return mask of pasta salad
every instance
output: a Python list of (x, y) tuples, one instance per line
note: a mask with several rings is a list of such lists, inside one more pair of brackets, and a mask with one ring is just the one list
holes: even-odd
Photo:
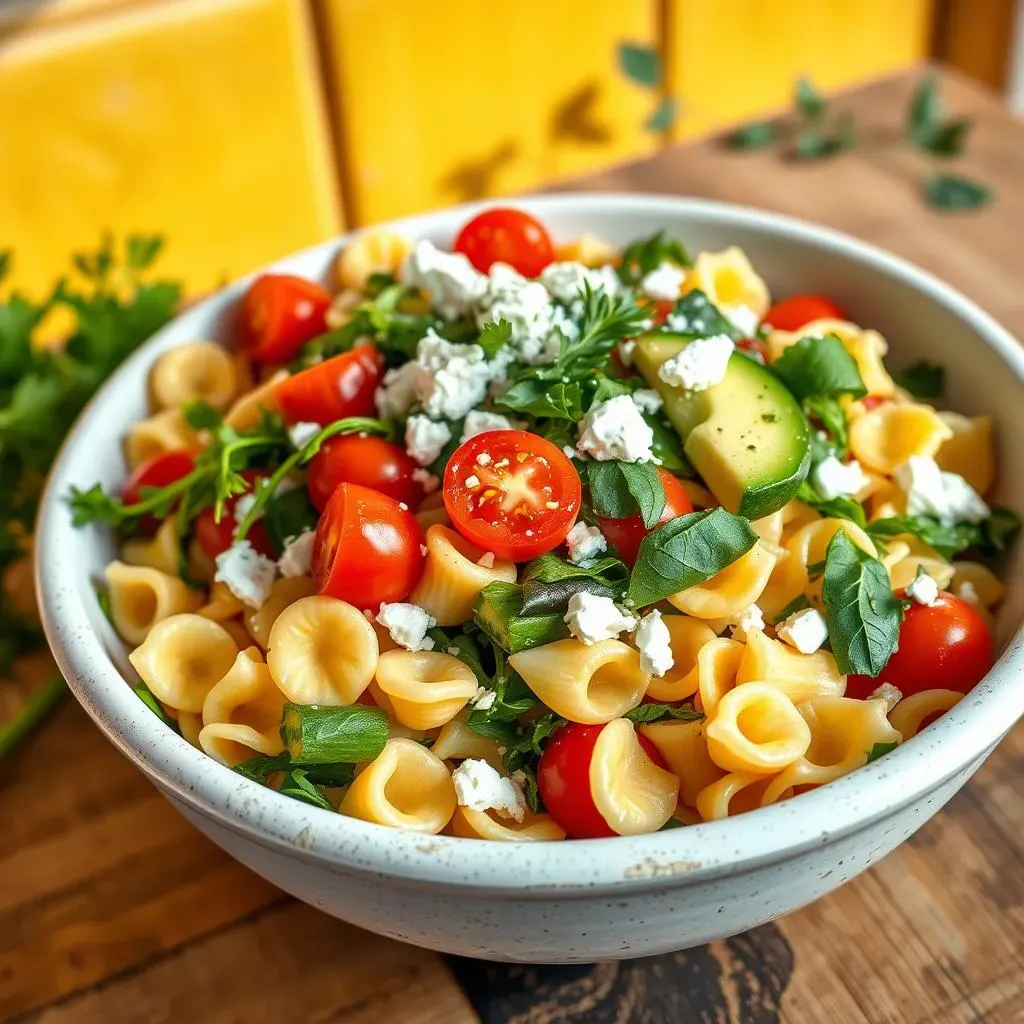
[(991, 419), (938, 410), (943, 370), (927, 363), (890, 373), (886, 340), (822, 295), (791, 295), (773, 303), (766, 284), (739, 248), (691, 254), (664, 231), (617, 250), (590, 235), (556, 246), (543, 224), (520, 210), (494, 208), (467, 222), (450, 251), (382, 229), (359, 234), (336, 258), (337, 290), (284, 273), (258, 276), (242, 299), (226, 346), (200, 339), (162, 354), (148, 376), (152, 415), (130, 428), (125, 449), (131, 472), (118, 495), (95, 488), (70, 494), (76, 524), (106, 523), (122, 540), (98, 595), (138, 674), (137, 693), (170, 727), (224, 765), (305, 803), (387, 826), (493, 840), (549, 840), (638, 834), (726, 817), (788, 798), (853, 771), (910, 738), (962, 698), (993, 665), (992, 613), (1004, 590), (990, 566), (1019, 528), (1017, 515), (986, 502), (996, 471)]

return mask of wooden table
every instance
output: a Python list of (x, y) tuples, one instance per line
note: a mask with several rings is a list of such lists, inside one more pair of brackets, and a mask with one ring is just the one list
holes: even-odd
[[(586, 1022), (712, 1022), (833, 1024), (1024, 1021), (1024, 802), (1024, 731), (1018, 727), (947, 809), (883, 862), (827, 898), (795, 914), (731, 940), (677, 955), (585, 968), (511, 968), (447, 959), (362, 932), (290, 899), (234, 862), (190, 827), (101, 736), (70, 699), (0, 772), (0, 1020), (46, 1024), (259, 1021), (432, 1024)], [(731, 154), (710, 141), (590, 179), (582, 188), (671, 192), (728, 199), (799, 215), (877, 243), (941, 274), (1024, 337), (1021, 241), (1024, 237), (1024, 129), (984, 93), (948, 76), (943, 90), (953, 111), (971, 113), (979, 121), (963, 167), (997, 187), (998, 201), (981, 215), (942, 214), (928, 210), (918, 198), (925, 166), (898, 138), (911, 78), (892, 79), (843, 98), (836, 106), (857, 111), (866, 141), (858, 150), (829, 163), (793, 166), (773, 152)]]

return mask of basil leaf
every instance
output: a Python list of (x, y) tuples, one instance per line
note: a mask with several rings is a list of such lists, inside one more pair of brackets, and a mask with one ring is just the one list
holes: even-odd
[(832, 333), (821, 338), (804, 337), (786, 349), (780, 358), (771, 365), (771, 370), (797, 398), (802, 400), (812, 396), (824, 396), (835, 397), (846, 393), (857, 398), (865, 396), (867, 391), (853, 357), (847, 351), (840, 338)]
[(945, 558), (950, 559), (967, 548), (980, 545), (982, 541), (982, 529), (979, 525), (965, 523), (949, 526), (944, 525), (932, 517), (920, 515), (901, 515), (876, 520), (866, 526), (868, 533), (874, 538), (890, 538), (903, 534), (912, 535), (935, 549)]
[(653, 434), (652, 453), (660, 462), (661, 467), (680, 477), (691, 478), (695, 477), (695, 471), (684, 453), (681, 439), (679, 433), (657, 414), (644, 414), (643, 418), (651, 428)]
[(306, 770), (300, 769), (294, 769), (283, 779), (278, 791), (284, 795), (327, 810), (334, 811), (334, 806), (329, 802), (324, 794), (308, 779)]
[(729, 148), (737, 150), (750, 150), (762, 148), (773, 142), (776, 136), (776, 125), (772, 122), (753, 122), (737, 129), (727, 136), (726, 143)]
[(845, 531), (838, 531), (828, 545), (822, 585), (822, 598), (833, 652), (841, 672), (878, 676), (898, 647), (903, 613), (902, 605), (892, 592), (888, 573), (882, 563), (853, 544)]
[(894, 741), (890, 742), (876, 742), (867, 753), (867, 763), (871, 763), (896, 748), (898, 744)]
[(1021, 517), (1015, 512), (1002, 506), (992, 506), (990, 510), (990, 517), (980, 525), (982, 533), (981, 544), (982, 550), (987, 554), (999, 554), (1005, 552), (1016, 538), (1021, 528)]
[(668, 820), (658, 831), (665, 831), (683, 827), (685, 827), (685, 823), (679, 819), (671, 816)]
[(651, 463), (632, 463), (610, 460), (606, 461), (590, 461), (587, 465), (588, 482), (595, 513), (599, 516), (614, 519), (624, 519), (639, 513), (646, 527), (650, 528), (659, 522), (665, 507), (666, 495), (656, 467)]
[(781, 622), (796, 612), (811, 606), (806, 594), (801, 593), (775, 615), (772, 623), (773, 625)]
[(196, 399), (186, 403), (183, 407), (183, 414), (189, 426), (195, 430), (215, 429), (222, 423), (222, 417), (218, 410), (206, 402), (200, 399)]
[(584, 591), (615, 600), (622, 600), (622, 588), (612, 586), (597, 578), (579, 577), (567, 578), (551, 583), (542, 583), (538, 581), (527, 581), (522, 586), (523, 601), (518, 615), (526, 618), (545, 617), (554, 614), (561, 618), (566, 614), (569, 601), (574, 594)]
[(808, 481), (804, 481), (797, 490), (796, 498), (827, 517), (846, 519), (854, 523), (863, 529), (866, 525), (865, 513), (860, 503), (850, 497), (842, 496), (830, 499), (821, 499)]
[(481, 652), (473, 636), (461, 631), (457, 633), (435, 626), (426, 633), (434, 642), (435, 650), (456, 657), (473, 670), (480, 685), (490, 686), (492, 682), (491, 674), (485, 669), (481, 659)]
[[(811, 395), (804, 399), (803, 404), (805, 414), (820, 421), (832, 440), (834, 449), (841, 459), (848, 453), (849, 441), (848, 422), (844, 411), (837, 398), (825, 395)], [(812, 450), (812, 463), (822, 459), (814, 459)]]
[(929, 178), (925, 186), (925, 197), (928, 204), (936, 209), (951, 210), (969, 210), (978, 209), (988, 204), (995, 194), (990, 187), (966, 177), (940, 173)]
[(483, 349), (487, 359), (492, 359), (512, 340), (512, 324), (501, 318), (500, 320), (486, 323), (481, 330), (477, 343)]
[(349, 784), (354, 776), (354, 767), (353, 763), (315, 765), (295, 765), (287, 753), (283, 752), (277, 755), (270, 756), (260, 755), (235, 765), (233, 770), (250, 779), (265, 784), (267, 775), (282, 772), (287, 772), (297, 767), (301, 767), (309, 781), (316, 785), (331, 787), (341, 787)]
[(683, 721), (700, 721), (706, 716), (689, 705), (677, 706), (650, 702), (640, 705), (625, 713), (624, 717), (635, 724), (646, 724), (659, 721), (666, 718)]
[(643, 607), (657, 602), (672, 594), (707, 581), (752, 548), (758, 538), (748, 521), (721, 508), (681, 516), (660, 525), (643, 539), (630, 579), (627, 602), (634, 607)]
[(625, 564), (617, 558), (607, 557), (602, 558), (585, 566), (570, 563), (556, 555), (549, 553), (532, 560), (525, 565), (521, 573), (521, 580), (523, 584), (536, 580), (542, 583), (554, 583), (566, 579), (588, 578), (603, 582), (612, 587), (624, 588), (629, 575), (629, 570)]
[(896, 384), (918, 399), (934, 399), (943, 397), (945, 389), (945, 374), (944, 367), (927, 361), (922, 361), (912, 365), (904, 370), (893, 374), (893, 379)]
[(267, 502), (264, 512), (264, 523), (268, 534), (278, 550), (282, 550), (288, 540), (300, 536), (304, 531), (315, 529), (320, 516), (309, 498), (306, 487), (297, 487), (272, 496)]
[(619, 268), (620, 278), (627, 284), (636, 284), (647, 274), (654, 270), (663, 262), (673, 263), (679, 266), (689, 266), (692, 261), (680, 241), (667, 235), (664, 231), (658, 231), (653, 235), (634, 241), (623, 251)]
[(694, 339), (724, 334), (736, 341), (741, 337), (740, 333), (734, 326), (708, 298), (705, 293), (699, 290), (692, 290), (677, 301), (662, 330)]
[(579, 383), (571, 381), (567, 383), (560, 381), (554, 383), (534, 377), (526, 377), (519, 380), (495, 401), (497, 405), (506, 409), (540, 418), (563, 419), (577, 423), (584, 415), (582, 394)]

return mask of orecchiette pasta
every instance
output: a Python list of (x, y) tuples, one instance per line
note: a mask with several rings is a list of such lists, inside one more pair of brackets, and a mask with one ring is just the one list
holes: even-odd
[(201, 595), (190, 588), (179, 578), (148, 567), (127, 565), (121, 562), (112, 562), (104, 569), (110, 602), (110, 611), (114, 626), (120, 636), (129, 643), (141, 644), (155, 624), (177, 614), (194, 611), (202, 602)]
[(177, 408), (191, 401), (200, 400), (217, 409), (225, 409), (236, 393), (237, 387), (235, 362), (226, 350), (213, 342), (198, 341), (176, 347), (159, 358), (150, 373), (149, 384), (153, 404), (156, 409)]
[(534, 814), (527, 812), (521, 823), (509, 818), (500, 817), (492, 812), (477, 811), (459, 805), (456, 809), (450, 825), (452, 834), (467, 838), (510, 842), (554, 841), (564, 839), (566, 834), (548, 814)]
[(850, 449), (856, 459), (867, 468), (889, 476), (912, 456), (933, 457), (944, 442), (952, 436), (952, 432), (931, 406), (913, 403), (900, 404), (886, 402), (850, 423), (849, 436)]
[(993, 419), (989, 416), (967, 417), (954, 412), (939, 412), (939, 417), (952, 434), (943, 441), (934, 458), (942, 469), (962, 476), (982, 496), (991, 488), (995, 478), (996, 459), (993, 438)]
[(744, 252), (737, 247), (730, 247), (719, 252), (701, 252), (697, 257), (685, 283), (686, 290), (699, 289), (728, 316), (744, 309), (750, 311), (759, 319), (767, 310), (770, 300), (768, 290), (763, 280), (756, 272)]
[(790, 700), (797, 703), (819, 696), (842, 696), (846, 680), (839, 670), (834, 657), (830, 652), (821, 650), (808, 654), (803, 654), (791, 647), (760, 632), (749, 632), (735, 671), (736, 685), (753, 681), (770, 681), (770, 685), (784, 693)]
[(706, 644), (715, 638), (715, 632), (704, 622), (684, 615), (665, 615), (662, 620), (669, 633), (673, 665), (662, 677), (652, 677), (647, 690), (648, 696), (655, 700), (669, 702), (679, 701), (691, 696), (697, 691), (698, 679), (694, 671), (699, 653)]
[(281, 370), (253, 389), (239, 396), (224, 415), (224, 423), (236, 430), (240, 430), (257, 426), (264, 412), (276, 413), (281, 410), (275, 392), (276, 386), (288, 376), (287, 371)]
[(589, 268), (594, 268), (613, 263), (617, 260), (618, 254), (613, 246), (592, 234), (585, 233), (572, 242), (556, 246), (556, 257), (560, 261), (578, 262)]
[(201, 615), (214, 621), (221, 622), (232, 619), (242, 614), (246, 607), (242, 601), (233, 595), (227, 585), (221, 582), (216, 582), (211, 586), (208, 596), (207, 602), (197, 610), (197, 614)]
[(412, 249), (412, 245), (406, 237), (395, 231), (385, 228), (374, 228), (361, 233), (342, 250), (337, 260), (337, 276), (341, 287), (359, 292), (364, 290), (371, 275), (378, 273), (395, 275)]
[(163, 410), (136, 424), (130, 429), (126, 441), (126, 454), (129, 465), (134, 469), (159, 455), (174, 451), (186, 451), (199, 447), (199, 438), (195, 430), (190, 426), (179, 408)]
[(130, 565), (152, 568), (168, 575), (177, 577), (180, 555), (180, 544), (176, 520), (171, 517), (162, 522), (153, 538), (131, 538), (122, 545), (121, 553), (122, 561)]
[(716, 638), (703, 645), (697, 655), (696, 666), (691, 670), (689, 682), (683, 686), (692, 686), (694, 676), (697, 684), (691, 692), (697, 693), (699, 706), (707, 716), (713, 715), (723, 695), (735, 685), (737, 672), (743, 656), (744, 645), (735, 640), (724, 638)]
[(929, 689), (904, 698), (888, 713), (888, 720), (892, 727), (902, 735), (903, 739), (908, 739), (916, 735), (932, 716), (936, 716), (950, 710), (963, 698), (963, 694), (956, 691), (941, 689)]
[(702, 819), (706, 821), (719, 820), (729, 816), (750, 811), (761, 805), (765, 791), (770, 787), (771, 777), (760, 774), (737, 772), (732, 772), (711, 783), (698, 793), (696, 799), (696, 807)]
[(679, 778), (679, 796), (682, 803), (690, 807), (695, 807), (698, 793), (726, 773), (710, 758), (705, 733), (705, 721), (674, 721), (670, 720), (640, 726), (639, 732), (653, 742), (673, 773)]
[(500, 771), (502, 767), (501, 756), (497, 742), (470, 727), (467, 723), (468, 713), (463, 711), (442, 726), (430, 750), (442, 760), (463, 760), (469, 758), (480, 759), (488, 762), (491, 766)]
[(756, 543), (748, 552), (703, 584), (695, 586), (669, 596), (668, 600), (681, 611), (698, 618), (709, 619), (734, 617), (751, 604), (755, 603), (765, 588), (776, 562), (776, 557), (762, 543)]
[(377, 663), (375, 679), (377, 689), (385, 694), (394, 715), (402, 724), (414, 729), (433, 729), (451, 721), (475, 694), (478, 685), (476, 676), (464, 662), (448, 654), (430, 650), (417, 651), (393, 650), (381, 654)]
[(266, 601), (256, 610), (247, 609), (244, 617), (245, 627), (251, 636), (265, 651), (268, 647), (272, 628), (281, 612), (299, 599), (312, 596), (316, 591), (312, 580), (307, 576), (276, 579)]
[(430, 494), (426, 495), (416, 513), (416, 518), (422, 530), (426, 533), (434, 525), (450, 528), (452, 524), (444, 505), (442, 493), (439, 489)]

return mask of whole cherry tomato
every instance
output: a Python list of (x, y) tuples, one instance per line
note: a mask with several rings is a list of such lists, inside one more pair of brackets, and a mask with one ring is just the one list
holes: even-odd
[(240, 304), (236, 325), (238, 345), (257, 360), (283, 362), (293, 359), (304, 344), (327, 331), (325, 315), (332, 302), (330, 294), (318, 284), (299, 277), (283, 274), (264, 274), (255, 280)]
[(522, 211), (510, 208), (492, 208), (477, 215), (462, 228), (453, 244), (454, 251), (463, 253), (477, 270), (486, 274), (494, 263), (501, 262), (510, 265), (521, 274), (530, 278), (537, 277), (545, 267), (554, 261), (554, 247), (547, 230), (537, 219)]
[(400, 446), (374, 436), (347, 435), (328, 439), (308, 465), (307, 488), (313, 505), (322, 513), (339, 483), (355, 483), (373, 489), (415, 508), (423, 498), (423, 488), (412, 476), (419, 466)]
[[(176, 482), (191, 473), (195, 467), (195, 456), (193, 452), (185, 451), (172, 451), (156, 455), (136, 468), (123, 485), (121, 493), (122, 502), (126, 505), (136, 504), (143, 500), (142, 488), (162, 488)], [(140, 529), (143, 534), (152, 535), (158, 530), (161, 520), (148, 514), (140, 519)]]
[(365, 342), (350, 350), (285, 378), (276, 385), (273, 392), (287, 423), (310, 422), (325, 425), (346, 417), (371, 416), (375, 414), (374, 396), (384, 374), (384, 358), (373, 343)]
[(847, 677), (846, 696), (865, 699), (884, 681), (898, 688), (905, 697), (929, 689), (946, 689), (966, 693), (982, 679), (994, 663), (993, 639), (987, 625), (975, 609), (965, 601), (947, 592), (942, 592), (933, 606), (912, 603), (906, 610), (900, 632), (899, 647), (877, 678), (854, 674)]
[[(598, 518), (598, 523), (602, 532), (608, 541), (614, 545), (623, 561), (630, 565), (635, 563), (642, 540), (655, 528), (647, 529), (639, 513), (623, 519)], [(664, 511), (656, 526), (693, 511), (692, 504), (681, 482), (666, 470), (659, 468), (658, 475), (664, 488), (666, 500)]]
[(796, 331), (807, 324), (820, 319), (832, 319), (845, 320), (848, 316), (843, 309), (825, 296), (813, 294), (799, 294), (790, 296), (774, 304), (765, 315), (762, 322), (770, 325), (777, 330)]
[[(239, 524), (235, 514), (236, 505), (244, 495), (253, 493), (257, 480), (267, 477), (270, 473), (254, 470), (245, 470), (240, 475), (249, 483), (249, 490), (226, 501), (223, 514), (219, 522), (215, 520), (214, 507), (208, 507), (198, 514), (194, 523), (195, 537), (203, 551), (212, 560), (233, 545), (235, 532)], [(257, 552), (268, 557), (275, 557), (275, 547), (262, 520), (257, 520), (247, 532), (246, 538)]]
[(319, 593), (343, 599), (361, 609), (377, 610), (382, 602), (402, 601), (411, 592), (423, 573), (422, 532), (414, 515), (392, 498), (358, 484), (341, 483), (334, 491), (317, 526), (313, 544), (312, 574)]
[[(537, 772), (538, 789), (546, 809), (571, 838), (602, 838), (616, 835), (600, 813), (593, 800), (590, 782), (590, 767), (595, 745), (604, 725), (588, 725), (568, 723), (557, 730), (550, 739), (539, 760)], [(659, 767), (667, 769), (666, 763), (653, 743), (644, 735), (637, 733), (637, 738), (646, 755)]]
[(578, 516), (582, 495), (580, 480), (570, 461), (558, 447), (540, 436), (521, 430), (498, 430), (476, 435), (458, 447), (447, 464), (443, 482), (443, 497), (446, 510), (458, 532), (473, 543), (505, 560), (525, 561), (554, 549), (562, 542)]

